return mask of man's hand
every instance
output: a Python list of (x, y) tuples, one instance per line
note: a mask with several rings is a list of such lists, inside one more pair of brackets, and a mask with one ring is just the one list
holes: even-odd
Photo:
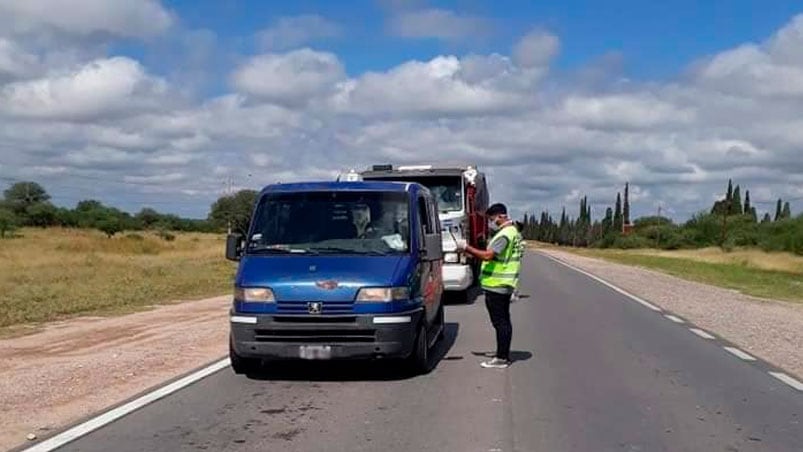
[(456, 239), (455, 241), (456, 245), (456, 249), (459, 251), (463, 251), (466, 250), (467, 246), (467, 241), (463, 239)]

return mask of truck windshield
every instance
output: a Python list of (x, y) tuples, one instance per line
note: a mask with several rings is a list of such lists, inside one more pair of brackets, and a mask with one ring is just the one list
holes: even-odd
[(333, 192), (305, 192), (268, 194), (261, 199), (255, 212), (252, 229), (247, 248), (247, 253), (344, 254), (396, 254), (409, 252), (409, 240), (408, 199), (405, 193), (337, 191)]
[(392, 180), (404, 182), (413, 182), (418, 183), (428, 188), (436, 199), (440, 212), (463, 211), (463, 203), (462, 180), (460, 176), (437, 176), (407, 177), (403, 176), (393, 177)]

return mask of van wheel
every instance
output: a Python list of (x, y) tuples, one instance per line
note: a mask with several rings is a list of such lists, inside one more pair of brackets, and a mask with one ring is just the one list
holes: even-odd
[(247, 358), (240, 356), (236, 352), (230, 339), (229, 354), (231, 366), (235, 374), (241, 375), (242, 374), (249, 374), (253, 373), (259, 369), (261, 362), (259, 359)]
[(431, 370), (427, 333), (427, 329), (423, 321), (420, 326), (419, 326), (414, 345), (413, 351), (408, 359), (407, 366), (409, 371), (414, 375), (426, 374)]

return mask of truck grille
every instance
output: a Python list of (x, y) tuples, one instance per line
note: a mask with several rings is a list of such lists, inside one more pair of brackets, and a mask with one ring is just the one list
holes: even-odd
[(255, 340), (259, 342), (288, 342), (311, 343), (343, 343), (366, 342), (370, 343), (375, 341), (375, 330), (365, 329), (273, 329), (269, 330), (255, 330)]
[[(353, 313), (353, 301), (327, 301), (322, 303), (322, 310), (319, 314), (349, 314)], [(277, 303), (277, 312), (283, 314), (308, 314), (308, 302), (293, 302), (281, 301)]]

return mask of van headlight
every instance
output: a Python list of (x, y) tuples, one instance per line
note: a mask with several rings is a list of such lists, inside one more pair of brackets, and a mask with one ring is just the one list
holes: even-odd
[(245, 288), (241, 287), (236, 287), (234, 291), (234, 299), (238, 301), (251, 302), (274, 303), (276, 300), (273, 292), (270, 288), (260, 287), (249, 287)]
[(444, 262), (447, 263), (457, 263), (459, 260), (459, 255), (456, 253), (450, 252), (446, 252), (448, 253), (444, 253)]
[(379, 288), (363, 288), (359, 290), (356, 299), (357, 302), (386, 302), (408, 300), (410, 296), (409, 288), (405, 287), (383, 287)]

